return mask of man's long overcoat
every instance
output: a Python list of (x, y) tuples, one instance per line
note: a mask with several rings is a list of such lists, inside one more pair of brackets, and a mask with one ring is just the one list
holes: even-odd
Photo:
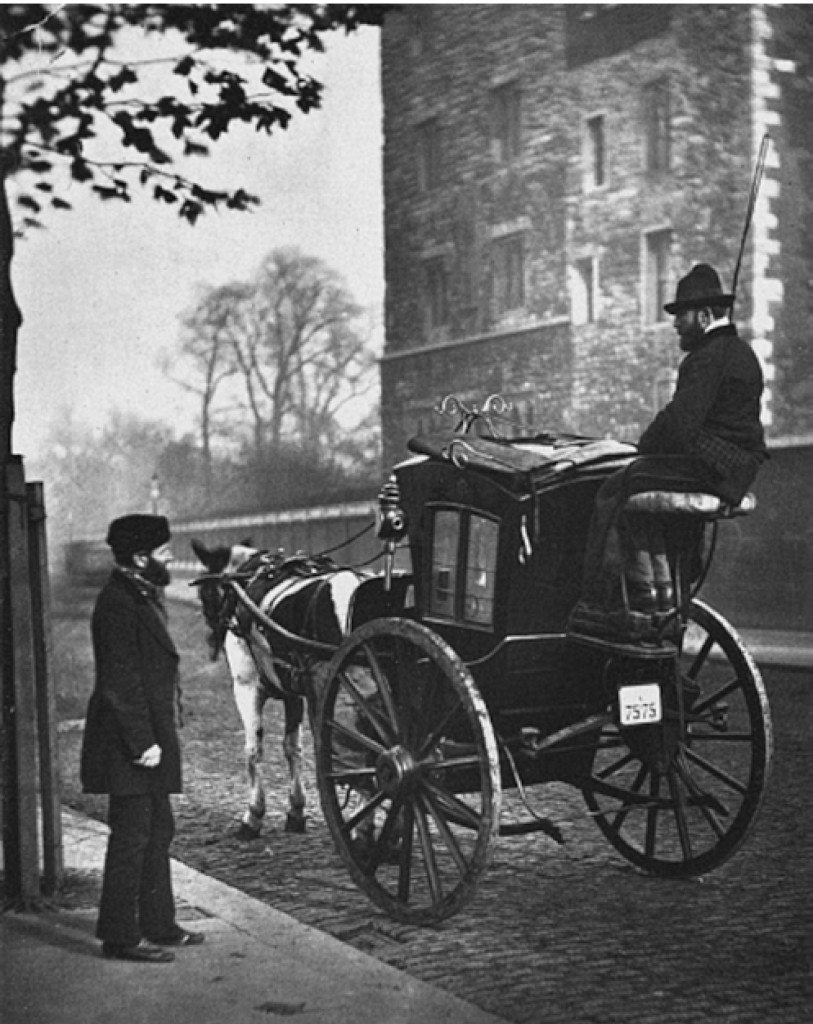
[[(181, 761), (175, 717), (179, 657), (159, 609), (141, 590), (137, 582), (116, 568), (96, 601), (91, 625), (96, 666), (95, 688), (89, 703), (81, 757), (81, 780), (85, 792), (124, 796), (158, 792), (172, 793), (181, 791)], [(153, 744), (158, 744), (162, 752), (160, 764), (154, 768), (139, 767), (133, 763)]]

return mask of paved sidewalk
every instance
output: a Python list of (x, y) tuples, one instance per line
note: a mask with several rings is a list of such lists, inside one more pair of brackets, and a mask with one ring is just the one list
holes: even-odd
[(743, 640), (758, 664), (771, 665), (801, 669), (813, 669), (813, 632), (766, 630), (745, 628), (741, 632)]
[[(178, 951), (174, 964), (137, 964), (103, 959), (94, 933), (96, 909), (54, 909), (31, 913), (0, 913), (0, 971), (3, 1024), (109, 1024), (120, 1019), (130, 1024), (243, 1024), (300, 1016), (309, 1024), (499, 1024), (502, 1020), (393, 968), (226, 885), (173, 861), (173, 874), (180, 920), (207, 934), (204, 945)], [(63, 816), (65, 868), (67, 872), (100, 871), (108, 833), (104, 825), (66, 810)]]

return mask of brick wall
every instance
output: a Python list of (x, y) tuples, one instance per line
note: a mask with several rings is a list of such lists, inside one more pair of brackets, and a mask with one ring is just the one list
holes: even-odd
[[(764, 419), (775, 455), (759, 477), (759, 513), (730, 529), (710, 583), (712, 598), (738, 622), (805, 629), (813, 596), (813, 540), (798, 520), (813, 484), (813, 59), (813, 8), (793, 5), (406, 5), (388, 12), (382, 35), (386, 273), (386, 345), (382, 368), (384, 464), (403, 458), (407, 438), (440, 425), (434, 406), (445, 393), (455, 393), (470, 405), (497, 391), (514, 402), (515, 429), (562, 429), (634, 440), (671, 391), (681, 355), (671, 321), (654, 324), (646, 314), (647, 233), (671, 230), (664, 287), (671, 298), (678, 278), (699, 260), (714, 263), (726, 285), (732, 284), (757, 154), (765, 131), (772, 135), (767, 164), (740, 270), (735, 317), (742, 336), (754, 346), (766, 378)], [(491, 283), (494, 243), (521, 234), (525, 258), (523, 307), (500, 315)], [(646, 89), (658, 80), (668, 80), (670, 167), (666, 174), (649, 174), (646, 165)], [(497, 158), (491, 121), (492, 90), (514, 83), (521, 89), (521, 151), (507, 163)], [(448, 318), (440, 327), (427, 322), (423, 275), (427, 259), (441, 260), (448, 284)], [(415, 163), (420, 127), (433, 119), (441, 135), (436, 187), (422, 190)], [(606, 182), (587, 188), (586, 119), (604, 119)], [(584, 265), (594, 268), (595, 321), (573, 315), (575, 269)]]
[[(759, 133), (769, 126), (776, 138), (739, 283), (736, 320), (763, 359), (777, 432), (810, 430), (808, 391), (813, 348), (807, 343), (813, 279), (809, 207), (811, 131), (804, 113), (810, 94), (810, 57), (799, 56), (812, 19), (796, 5), (763, 8), (759, 5), (675, 5), (638, 31), (612, 39), (612, 20), (601, 26), (598, 60), (573, 60), (573, 8), (557, 5), (421, 5), (388, 13), (382, 36), (387, 334), (382, 380), (386, 456), (397, 456), (404, 438), (428, 421), (428, 411), (443, 393), (462, 389), (485, 397), (495, 380), (512, 393), (534, 394), (545, 428), (557, 427), (635, 438), (665, 396), (680, 355), (671, 323), (652, 325), (642, 308), (646, 232), (670, 229), (669, 288), (698, 260), (711, 261), (730, 284), (739, 248)], [(500, 316), (491, 289), (491, 252), (496, 238), (520, 232), (525, 248), (525, 301), (521, 309)], [(662, 176), (646, 173), (644, 89), (661, 77), (669, 80), (671, 170)], [(489, 105), (493, 88), (515, 81), (522, 91), (522, 150), (509, 164), (495, 160)], [(598, 311), (596, 323), (570, 324), (570, 279), (575, 261), (588, 256), (596, 262)], [(429, 327), (422, 293), (424, 261), (441, 257), (448, 272), (449, 317), (442, 327)], [(605, 119), (607, 181), (601, 188), (585, 190), (584, 119), (595, 116)], [(441, 129), (439, 184), (422, 191), (416, 170), (416, 140), (423, 124), (434, 118)], [(532, 337), (546, 338), (556, 324), (557, 356), (533, 351)], [(622, 8), (619, 16), (639, 18), (655, 8)], [(426, 355), (402, 356), (420, 348)]]

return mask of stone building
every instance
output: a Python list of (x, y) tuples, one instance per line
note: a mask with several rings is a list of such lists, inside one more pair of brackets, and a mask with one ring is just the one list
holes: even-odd
[[(694, 262), (711, 262), (729, 287), (737, 266), (757, 157), (768, 132), (766, 165), (739, 269), (734, 320), (762, 362), (766, 383), (764, 417), (773, 457), (764, 476), (781, 505), (779, 533), (789, 536), (789, 553), (808, 612), (812, 603), (810, 527), (792, 509), (813, 499), (813, 86), (813, 11), (804, 5), (481, 5), (394, 5), (387, 13), (382, 35), (386, 276), (386, 344), (381, 366), (385, 463), (401, 458), (407, 438), (439, 427), (438, 400), (448, 392), (472, 404), (497, 391), (511, 402), (514, 431), (562, 429), (634, 440), (671, 391), (680, 354), (671, 319), (661, 308)], [(758, 536), (750, 546), (755, 559), (765, 546)]]

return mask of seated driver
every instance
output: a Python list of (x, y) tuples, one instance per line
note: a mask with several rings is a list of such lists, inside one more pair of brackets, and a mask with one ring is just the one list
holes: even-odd
[(709, 264), (697, 264), (678, 284), (675, 300), (664, 307), (671, 315), (685, 356), (679, 368), (677, 386), (671, 400), (644, 431), (637, 446), (642, 457), (604, 482), (597, 496), (586, 550), (582, 595), (570, 622), (577, 632), (582, 612), (610, 612), (624, 607), (623, 575), (631, 610), (647, 613), (670, 610), (674, 598), (665, 542), (658, 516), (622, 513), (628, 495), (652, 489), (708, 492), (735, 506), (745, 496), (767, 454), (760, 417), (763, 382), (761, 367), (750, 346), (740, 339), (729, 315), (735, 296), (723, 292), (718, 274)]

